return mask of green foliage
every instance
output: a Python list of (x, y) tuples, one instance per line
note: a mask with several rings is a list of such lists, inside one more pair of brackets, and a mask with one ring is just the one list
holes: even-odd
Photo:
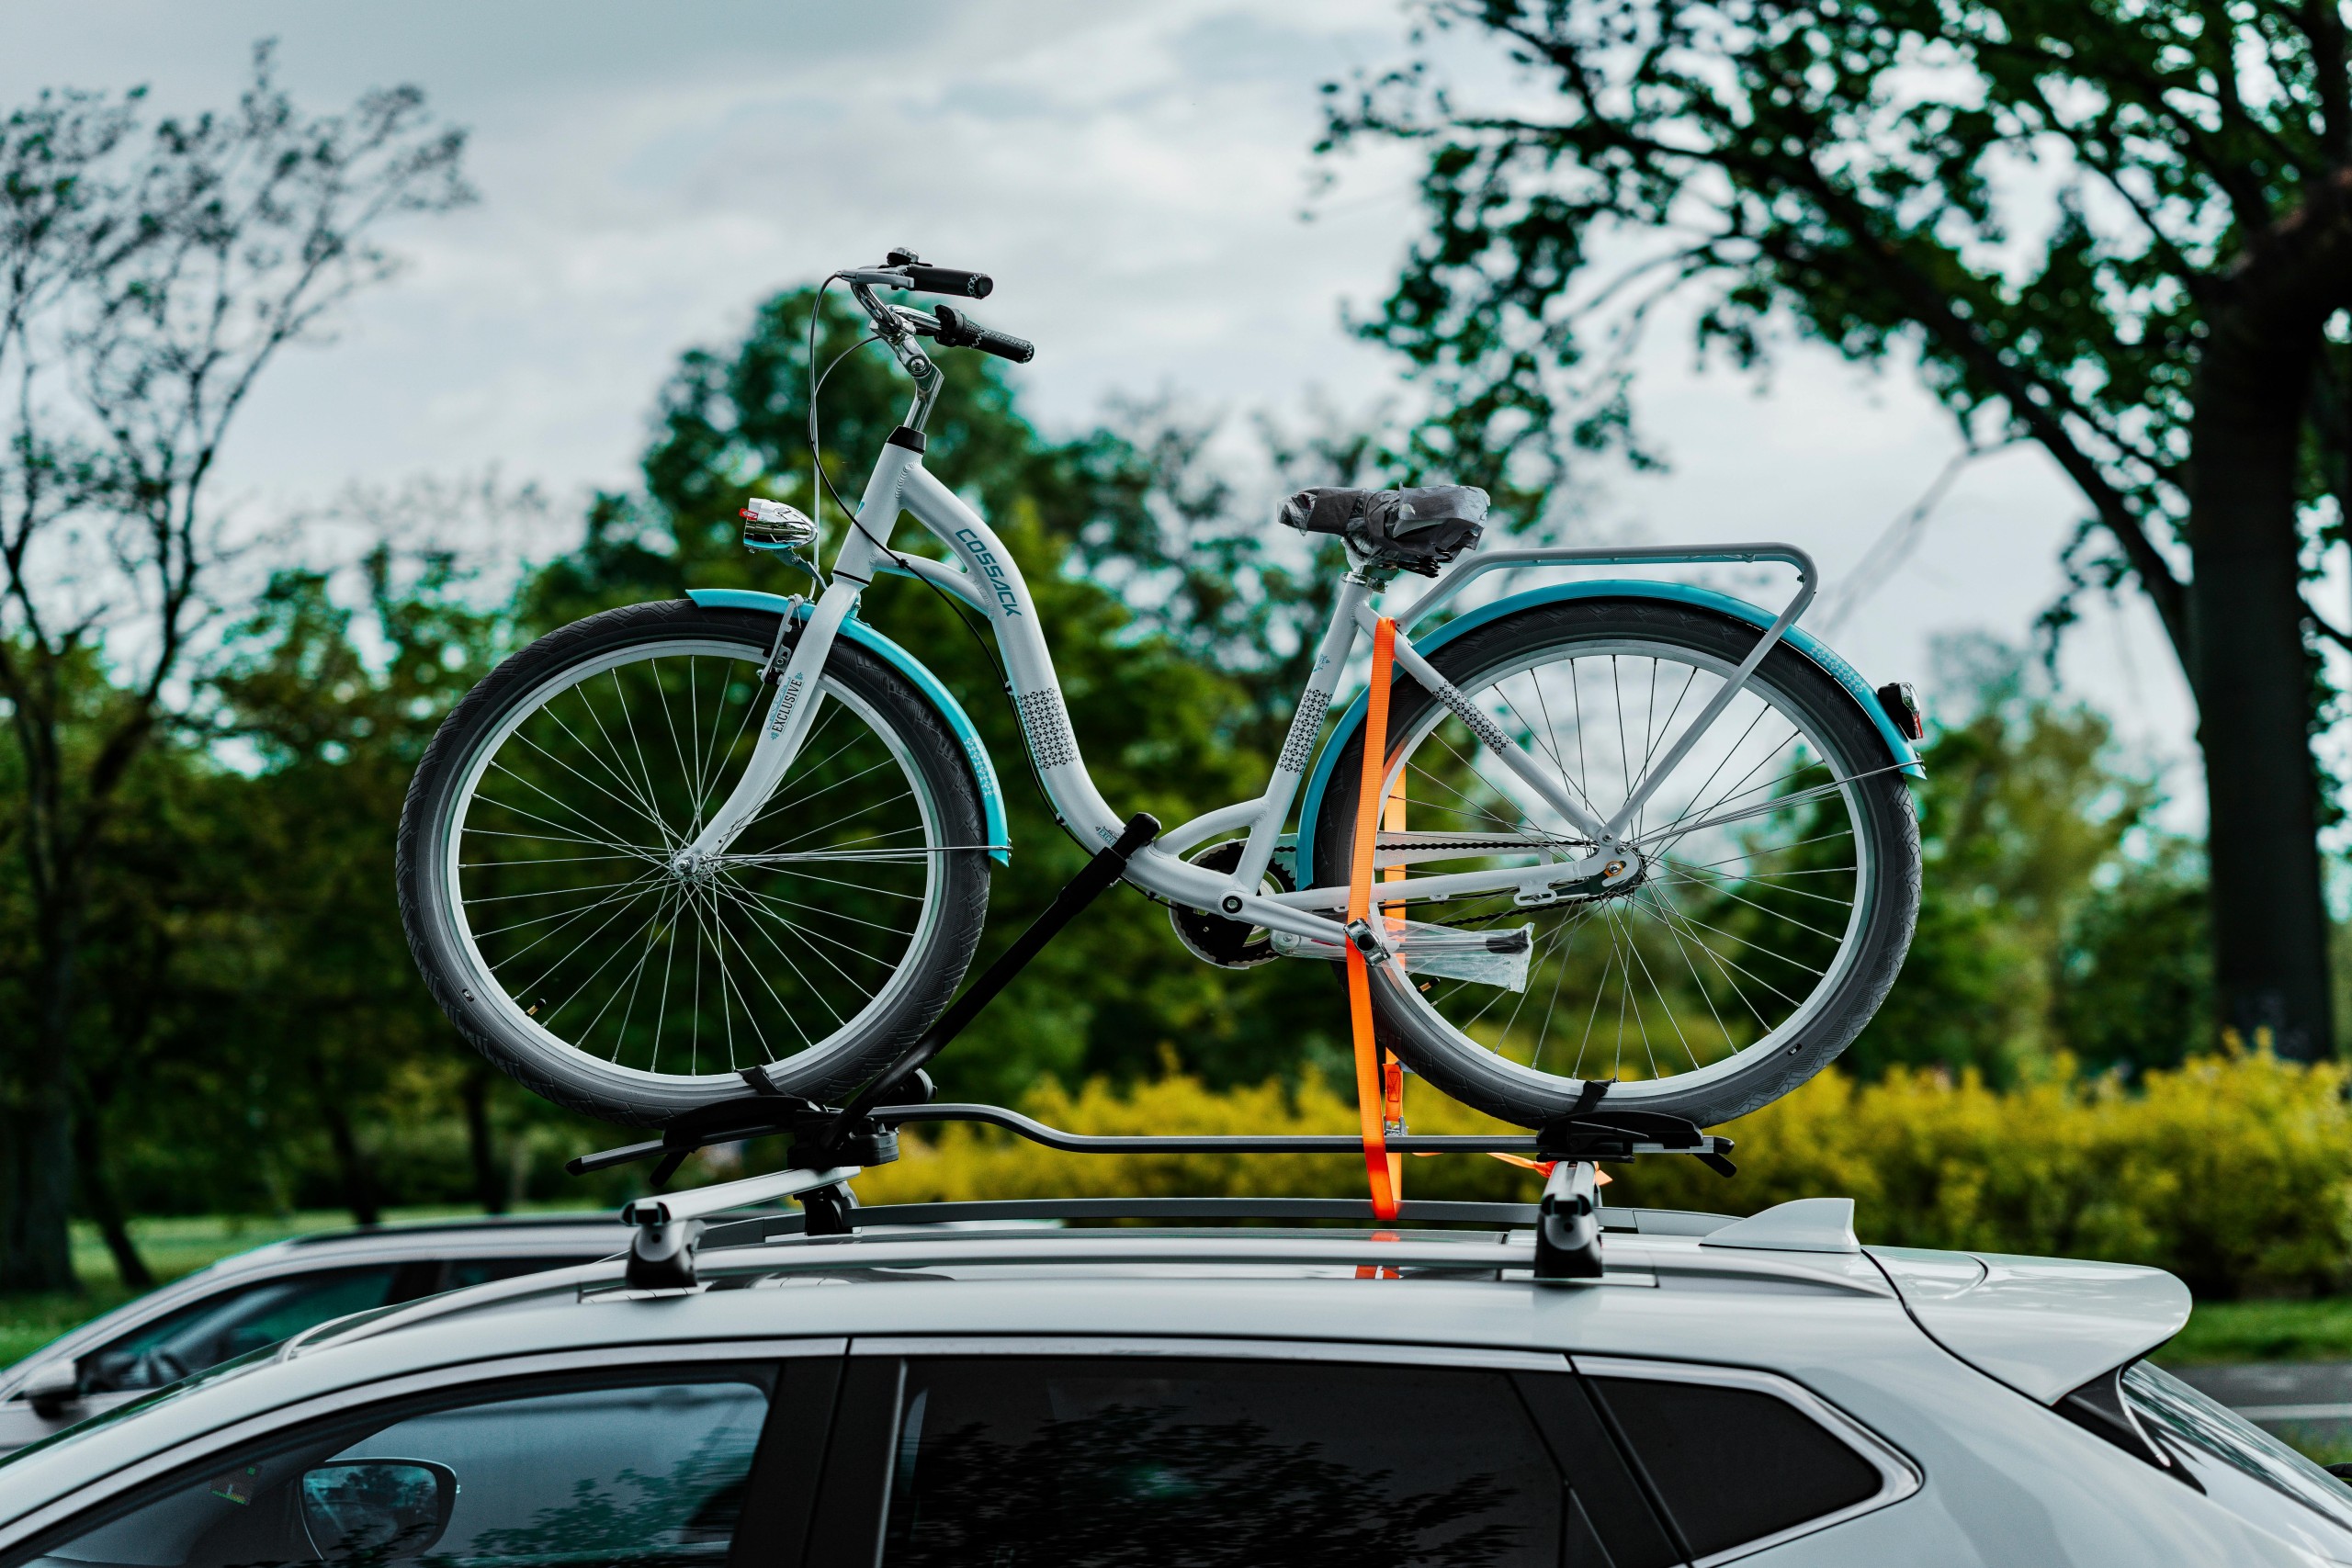
[(2186, 846), (2173, 845), (2152, 862), (2101, 868), (2119, 873), (2109, 881), (2096, 880), (2079, 902), (2060, 950), (2052, 1018), (2053, 1032), (2087, 1070), (2173, 1066), (2213, 1043), (2210, 919), (2201, 863)]
[(1936, 662), (1977, 672), (1968, 708), (1922, 750), (1927, 779), (1916, 791), (1926, 861), (1921, 911), (1912, 947), (1894, 991), (1844, 1058), (1849, 1069), (1870, 1077), (1898, 1065), (1974, 1070), (2003, 1085), (2064, 1049), (2095, 1068), (2176, 1064), (2210, 1036), (2202, 879), (2188, 850), (2149, 828), (2161, 798), (2150, 783), (2120, 766), (2109, 721), (2087, 706), (2063, 704), (2031, 681), (2020, 657), (1996, 644), (1944, 642)]
[(1740, 1178), (1728, 1186), (1686, 1162), (1657, 1160), (1635, 1167), (1611, 1196), (1618, 1201), (1751, 1212), (1796, 1197), (1835, 1192), (1856, 1199), (1859, 1233), (1871, 1242), (2105, 1258), (2171, 1269), (2202, 1296), (2320, 1291), (2340, 1284), (2352, 1266), (2352, 1123), (2345, 1069), (2241, 1054), (2197, 1058), (2177, 1068), (2149, 1071), (2134, 1089), (2061, 1070), (1999, 1094), (1977, 1077), (1898, 1070), (1870, 1086), (1834, 1073), (1724, 1129), (1739, 1140)]

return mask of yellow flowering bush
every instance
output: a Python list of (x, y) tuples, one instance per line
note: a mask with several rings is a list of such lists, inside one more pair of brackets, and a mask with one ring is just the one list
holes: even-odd
[[(1723, 1130), (1736, 1139), (1740, 1175), (1726, 1181), (1692, 1161), (1668, 1156), (1612, 1167), (1611, 1203), (1748, 1213), (1804, 1195), (1853, 1196), (1860, 1235), (1874, 1243), (2075, 1256), (2154, 1264), (2176, 1270), (2203, 1295), (2271, 1294), (2334, 1288), (2352, 1270), (2352, 1121), (2345, 1070), (2243, 1052), (2197, 1058), (2177, 1069), (2149, 1073), (2134, 1089), (2060, 1070), (2002, 1093), (1973, 1077), (1901, 1070), (1867, 1086), (1833, 1072)], [(957, 1125), (903, 1137), (904, 1158), (859, 1180), (865, 1202), (1093, 1195), (1360, 1195), (1362, 1166), (1350, 1156), (1187, 1155), (1106, 1156), (1059, 1154), (993, 1131)], [(1273, 1083), (1217, 1093), (1180, 1074), (1123, 1092), (1097, 1081), (1072, 1091), (1048, 1081), (1023, 1107), (1049, 1124), (1092, 1134), (1353, 1132), (1352, 1094), (1315, 1081), (1294, 1090)], [(1408, 1160), (1408, 1197), (1530, 1200), (1541, 1188), (1534, 1174), (1481, 1156)], [(1408, 1121), (1419, 1133), (1506, 1130), (1416, 1083), (1408, 1093)]]

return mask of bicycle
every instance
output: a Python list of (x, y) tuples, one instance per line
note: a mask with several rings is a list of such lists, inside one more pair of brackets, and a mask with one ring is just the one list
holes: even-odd
[[(1872, 688), (1794, 624), (1817, 588), (1811, 558), (1789, 545), (1479, 550), (1484, 492), (1438, 488), (1302, 492), (1281, 521), (1343, 539), (1348, 570), (1264, 791), (1167, 830), (1126, 863), (1125, 880), (1165, 905), (1186, 949), (1220, 966), (1338, 959), (1360, 801), (1364, 697), (1321, 737), (1343, 669), (1382, 622), (1375, 604), (1401, 574), (1435, 580), (1392, 618), (1395, 664), (1367, 942), (1380, 1043), (1416, 1073), (1471, 1106), (1531, 1127), (1589, 1104), (1604, 1081), (1612, 1105), (1715, 1124), (1782, 1095), (1832, 1061), (1876, 1011), (1905, 957), (1917, 908), (1921, 853), (1908, 790), (1921, 726), (1906, 687)], [(883, 265), (836, 272), (914, 388), (905, 423), (886, 440), (825, 573), (811, 516), (767, 499), (745, 506), (746, 546), (791, 556), (821, 585), (812, 598), (730, 590), (611, 610), (551, 632), (503, 661), (457, 705), (430, 744), (404, 803), (397, 852), (401, 909), (430, 990), (468, 1041), (531, 1089), (622, 1124), (653, 1124), (756, 1089), (826, 1101), (860, 1085), (942, 1012), (978, 946), (992, 868), (1012, 851), (993, 761), (957, 700), (919, 661), (855, 614), (861, 593), (879, 573), (913, 575), (987, 620), (1035, 773), (1060, 824), (1089, 847), (1111, 843), (1123, 825), (1090, 777), (1023, 574), (990, 525), (926, 468), (924, 427), (944, 374), (924, 342), (1026, 362), (1034, 348), (944, 303), (930, 312), (883, 299), (888, 291), (985, 298), (989, 279), (893, 251)], [(1798, 590), (1777, 614), (1713, 591), (1640, 579), (1558, 582), (1499, 596), (1411, 636), (1488, 573), (1531, 567), (1773, 562), (1796, 569)], [(902, 512), (945, 547), (945, 562), (890, 547)]]

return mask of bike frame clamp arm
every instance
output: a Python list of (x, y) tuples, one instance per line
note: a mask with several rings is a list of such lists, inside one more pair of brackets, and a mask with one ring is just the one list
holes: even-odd
[(1160, 823), (1148, 813), (1130, 818), (1117, 838), (1098, 851), (1036, 919), (910, 1048), (854, 1094), (811, 1147), (820, 1157), (827, 1157), (880, 1100), (933, 1058), (966, 1028), (1073, 919), (1122, 877), (1131, 858), (1159, 834)]

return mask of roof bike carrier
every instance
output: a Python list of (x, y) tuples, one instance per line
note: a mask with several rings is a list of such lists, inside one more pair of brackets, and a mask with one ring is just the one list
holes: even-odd
[[(1051, 1149), (1085, 1154), (1331, 1154), (1367, 1157), (1366, 1139), (1358, 1134), (1090, 1135), (1055, 1128), (1001, 1106), (932, 1101), (933, 1086), (925, 1068), (1070, 921), (1119, 879), (1129, 859), (1160, 832), (1157, 818), (1139, 813), (1059, 891), (1052, 902), (913, 1043), (839, 1108), (779, 1091), (761, 1067), (741, 1070), (751, 1093), (684, 1112), (664, 1124), (661, 1137), (573, 1158), (566, 1169), (578, 1176), (652, 1159), (651, 1184), (659, 1189), (699, 1148), (766, 1137), (788, 1137), (786, 1168), (704, 1187), (635, 1199), (620, 1209), (619, 1219), (635, 1229), (625, 1280), (631, 1290), (684, 1290), (696, 1286), (695, 1246), (710, 1216), (792, 1198), (800, 1204), (808, 1237), (843, 1236), (855, 1232), (857, 1201), (848, 1184), (862, 1170), (897, 1160), (899, 1127), (935, 1122), (992, 1125)], [(1673, 1115), (1600, 1109), (1612, 1080), (1589, 1080), (1570, 1111), (1528, 1134), (1385, 1135), (1385, 1156), (1490, 1153), (1544, 1169), (1548, 1179), (1538, 1213), (1535, 1277), (1542, 1280), (1593, 1279), (1601, 1275), (1597, 1161), (1662, 1153), (1690, 1154), (1724, 1176), (1733, 1175), (1732, 1141)]]

